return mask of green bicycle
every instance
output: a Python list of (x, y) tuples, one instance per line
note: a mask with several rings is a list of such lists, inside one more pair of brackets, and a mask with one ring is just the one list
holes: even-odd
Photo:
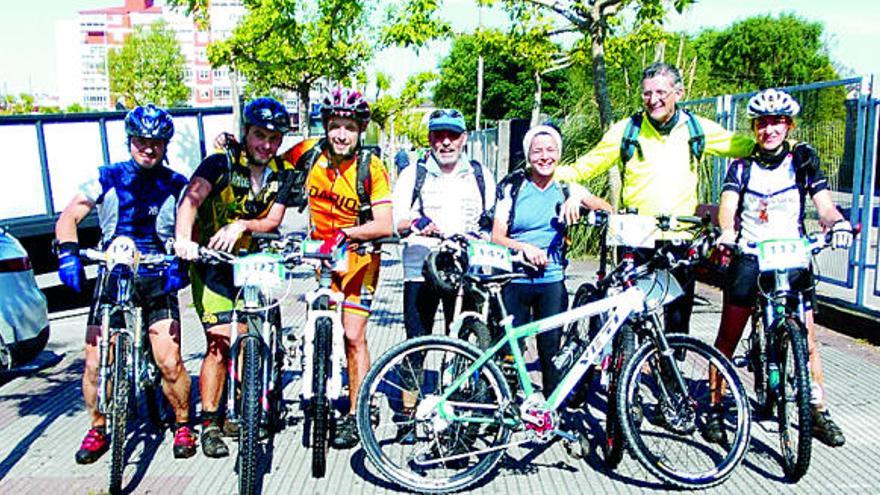
[[(391, 348), (374, 363), (364, 380), (358, 399), (357, 422), (366, 455), (384, 476), (408, 489), (425, 493), (443, 493), (465, 489), (489, 475), (509, 447), (523, 444), (541, 445), (560, 437), (575, 441), (578, 434), (565, 431), (560, 420), (560, 408), (588, 370), (597, 363), (611, 340), (630, 329), (640, 336), (641, 345), (623, 366), (615, 397), (623, 438), (631, 453), (654, 475), (674, 486), (688, 488), (712, 486), (725, 480), (745, 456), (750, 437), (750, 418), (747, 396), (731, 362), (713, 347), (685, 334), (666, 335), (658, 323), (658, 308), (683, 293), (667, 269), (678, 263), (690, 263), (694, 260), (671, 260), (661, 247), (653, 261), (637, 268), (631, 260), (623, 262), (609, 276), (618, 290), (609, 297), (515, 328), (510, 317), (503, 317), (504, 337), (485, 351), (463, 341), (441, 336), (429, 336), (408, 340)], [(527, 374), (519, 340), (598, 315), (605, 315), (601, 329), (579, 349), (555, 390), (548, 391), (546, 396), (535, 390)], [(728, 413), (723, 423), (732, 441), (724, 446), (705, 442), (700, 434), (712, 405), (707, 376), (712, 368), (727, 385)], [(520, 401), (513, 395), (494, 358), (502, 352), (512, 353), (524, 399)], [(693, 244), (708, 245), (713, 241), (709, 233)], [(495, 280), (517, 274), (487, 275)], [(510, 255), (500, 245), (498, 256)]]

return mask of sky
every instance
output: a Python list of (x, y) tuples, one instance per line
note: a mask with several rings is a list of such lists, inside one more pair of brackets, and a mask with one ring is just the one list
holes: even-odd
[[(700, 0), (682, 15), (672, 14), (666, 22), (666, 29), (696, 32), (705, 27), (725, 27), (737, 20), (759, 14), (793, 12), (809, 20), (823, 22), (833, 59), (852, 69), (854, 74), (880, 74), (880, 60), (875, 51), (880, 44), (880, 0), (839, 0), (835, 2), (824, 0)], [(15, 3), (15, 7), (5, 9), (0, 21), (0, 93), (36, 92), (57, 93), (54, 23), (60, 20), (74, 20), (78, 10), (121, 5), (125, 0), (29, 0)], [(409, 74), (436, 69), (438, 61), (448, 49), (449, 42), (441, 42), (422, 49), (417, 53), (412, 50), (397, 48), (378, 53), (373, 66), (393, 77), (392, 90), (400, 88)], [(443, 7), (444, 16), (450, 20), (455, 31), (470, 31), (477, 25), (478, 11), (474, 0), (444, 0)], [(487, 26), (502, 26), (507, 18), (501, 12), (483, 11), (483, 23)]]

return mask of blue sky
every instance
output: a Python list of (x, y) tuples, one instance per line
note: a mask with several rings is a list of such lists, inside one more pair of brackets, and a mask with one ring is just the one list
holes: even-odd
[[(794, 12), (803, 17), (824, 23), (832, 57), (858, 74), (872, 73), (880, 75), (880, 59), (875, 52), (880, 44), (880, 0), (839, 0), (835, 2), (824, 0), (701, 0), (683, 15), (671, 15), (666, 28), (694, 32), (703, 27), (724, 27), (739, 19), (758, 14), (786, 12)], [(56, 21), (75, 18), (77, 10), (122, 5), (125, 0), (30, 0), (16, 3), (14, 8), (7, 7), (0, 19), (0, 91), (16, 93), (31, 89), (36, 92), (54, 92), (56, 87), (54, 26)], [(399, 87), (409, 73), (435, 69), (438, 58), (448, 49), (448, 43), (437, 43), (415, 54), (411, 50), (393, 49), (379, 54), (374, 65), (394, 78), (395, 87)], [(444, 11), (457, 31), (468, 31), (477, 25), (477, 9), (473, 0), (444, 0)], [(504, 23), (504, 14), (484, 12), (484, 23), (490, 25)]]

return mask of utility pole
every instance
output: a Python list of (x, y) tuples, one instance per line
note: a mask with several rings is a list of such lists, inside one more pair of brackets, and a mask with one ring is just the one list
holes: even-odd
[[(484, 62), (481, 50), (478, 56), (477, 79), (477, 95), (475, 119), (475, 131), (480, 131), (481, 127), (481, 115), (483, 86), (483, 66)], [(481, 34), (482, 26), (482, 6), (478, 4), (478, 33)]]

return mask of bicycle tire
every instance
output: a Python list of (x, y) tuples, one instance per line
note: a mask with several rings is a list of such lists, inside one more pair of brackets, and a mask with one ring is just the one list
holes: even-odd
[(613, 349), (610, 366), (610, 379), (607, 391), (607, 408), (605, 424), (605, 441), (602, 445), (605, 465), (611, 469), (616, 468), (622, 460), (625, 450), (625, 442), (622, 431), (617, 407), (616, 394), (621, 374), (628, 361), (635, 354), (635, 335), (630, 325), (624, 325), (614, 337)]
[(124, 455), (124, 449), (131, 394), (131, 382), (127, 367), (127, 353), (129, 336), (121, 331), (116, 336), (116, 341), (114, 345), (114, 360), (111, 372), (113, 379), (111, 396), (113, 401), (110, 414), (111, 432), (110, 442), (111, 460), (108, 491), (112, 494), (121, 493), (122, 478), (124, 473), (125, 460)]
[(283, 393), (283, 374), (282, 365), (284, 361), (284, 352), (281, 340), (280, 321), (277, 324), (273, 322), (273, 328), (270, 333), (272, 340), (272, 347), (270, 353), (271, 361), (268, 365), (270, 372), (271, 391), (269, 395), (269, 412), (267, 420), (270, 436), (280, 431), (284, 428), (285, 408)]
[(762, 319), (760, 313), (754, 312), (751, 317), (751, 333), (749, 337), (749, 353), (750, 365), (753, 375), (753, 389), (755, 394), (756, 406), (756, 413), (761, 417), (767, 417), (772, 410), (773, 404), (769, 399), (767, 392), (767, 372), (766, 335)]
[[(801, 322), (789, 316), (780, 322), (776, 332), (777, 355), (779, 359), (779, 376), (781, 393), (776, 398), (777, 420), (779, 428), (783, 472), (790, 481), (795, 482), (805, 475), (809, 467), (811, 456), (812, 437), (811, 390), (808, 349), (806, 340), (807, 330)], [(793, 434), (797, 436), (797, 446), (792, 446)], [(793, 425), (790, 413), (794, 413), (797, 423)], [(788, 391), (791, 386), (793, 394)]]
[(248, 320), (248, 330), (251, 335), (242, 338), (242, 370), (239, 441), (239, 494), (246, 495), (256, 493), (259, 437), (261, 380), (261, 363), (258, 338), (252, 335), (255, 330), (252, 325), (259, 325), (259, 319), (252, 315)]
[[(647, 339), (637, 350), (623, 371), (616, 398), (618, 411), (625, 411), (620, 422), (625, 442), (630, 453), (651, 473), (668, 484), (681, 488), (703, 488), (716, 485), (726, 480), (744, 458), (750, 439), (751, 426), (746, 392), (731, 362), (716, 349), (688, 335), (670, 334), (666, 336), (671, 353), (663, 355), (652, 339)], [(727, 391), (733, 402), (725, 409), (734, 415), (733, 442), (726, 442), (722, 445), (705, 442), (695, 446), (694, 441), (702, 440), (701, 435), (696, 433), (700, 426), (705, 426), (705, 416), (712, 406), (708, 379), (712, 366), (728, 384)], [(676, 387), (675, 375), (668, 367), (667, 356), (684, 355), (679, 365), (679, 358), (671, 358), (688, 389), (684, 397), (670, 396), (665, 390)], [(692, 470), (676, 465), (671, 456), (680, 451), (683, 461), (700, 465)], [(679, 408), (667, 414), (666, 404), (679, 404)], [(695, 367), (698, 358), (705, 362), (705, 366)], [(636, 408), (640, 408), (641, 414), (635, 414)], [(658, 431), (650, 431), (655, 426)], [(651, 446), (657, 446), (656, 452)]]
[[(482, 413), (483, 423), (450, 420), (438, 433), (430, 419), (412, 418), (414, 432), (426, 427), (435, 429), (424, 434), (434, 437), (423, 441), (423, 447), (419, 448), (419, 438), (411, 444), (400, 441), (388, 441), (377, 438), (381, 432), (399, 435), (401, 423), (394, 420), (401, 412), (394, 407), (402, 402), (401, 392), (405, 386), (402, 376), (407, 370), (421, 374), (422, 378), (413, 377), (418, 386), (418, 401), (435, 400), (456, 377), (441, 364), (439, 370), (426, 370), (424, 363), (446, 363), (453, 367), (460, 367), (463, 361), (474, 362), (482, 354), (478, 348), (460, 340), (442, 336), (424, 336), (397, 344), (384, 353), (371, 367), (363, 381), (357, 400), (357, 421), (363, 447), (368, 458), (383, 476), (410, 490), (425, 493), (445, 493), (464, 490), (488, 476), (497, 466), (511, 433), (511, 426), (498, 420), (499, 415), (489, 412), (494, 404), (497, 414), (503, 404), (510, 404), (511, 393), (501, 371), (491, 358), (467, 378), (456, 394), (470, 391), (470, 395), (457, 401), (455, 407), (462, 407), (468, 418), (476, 419)], [(424, 456), (441, 457), (459, 455), (461, 446), (478, 448), (485, 443), (483, 450), (465, 452), (464, 466), (452, 461), (432, 460)], [(410, 449), (419, 454), (399, 465), (395, 461), (399, 456), (385, 452), (385, 449)], [(441, 354), (423, 358), (417, 372), (410, 366), (418, 352)], [(453, 439), (453, 435), (469, 435), (475, 424), (488, 439), (470, 437)], [(441, 478), (432, 478), (426, 467), (417, 472), (419, 462), (432, 466), (441, 471)], [(432, 381), (436, 389), (434, 394), (427, 393)], [(398, 426), (394, 431), (387, 430), (389, 426)], [(424, 406), (416, 405), (413, 409), (417, 411)], [(479, 459), (472, 463), (473, 456)], [(390, 423), (384, 420), (390, 416)]]
[(458, 334), (458, 338), (471, 344), (482, 350), (488, 349), (492, 342), (492, 338), (491, 331), (485, 323), (475, 316), (466, 316), (462, 322)]
[[(597, 367), (590, 367), (574, 389), (569, 400), (570, 405), (575, 405), (586, 404), (588, 391), (595, 380), (597, 371)], [(601, 314), (592, 317), (585, 321), (582, 320), (573, 322), (565, 333), (568, 338), (580, 338), (579, 325), (583, 324), (588, 325), (587, 334), (587, 342), (591, 341), (605, 322), (605, 316)], [(580, 285), (576, 291), (572, 304), (572, 308), (577, 308), (602, 299), (605, 295), (593, 284), (588, 282)], [(560, 348), (566, 344), (563, 341)]]
[(326, 471), (326, 456), (330, 407), (326, 391), (332, 344), (333, 323), (329, 318), (321, 317), (316, 320), (315, 324), (313, 366), (313, 393), (311, 407), (312, 412), (310, 437), (312, 453), (312, 476), (316, 478), (324, 478)]

